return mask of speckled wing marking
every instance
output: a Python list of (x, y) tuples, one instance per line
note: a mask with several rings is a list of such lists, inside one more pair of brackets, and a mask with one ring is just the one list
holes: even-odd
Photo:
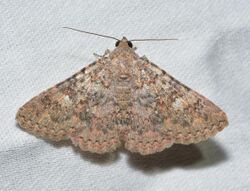
[[(114, 129), (110, 128), (108, 123), (111, 110), (107, 110), (106, 106), (102, 107), (95, 107), (98, 105), (103, 105), (103, 102), (108, 102), (109, 94), (105, 94), (105, 91), (99, 92), (98, 89), (105, 89), (105, 85), (107, 85), (108, 81), (103, 81), (105, 70), (108, 65), (101, 62), (95, 62), (84, 68), (82, 70), (66, 80), (47, 90), (32, 99), (20, 108), (16, 116), (16, 119), (19, 125), (35, 135), (58, 141), (65, 139), (71, 139), (74, 144), (79, 146), (82, 150), (86, 150), (97, 153), (101, 153), (110, 152), (116, 149), (120, 144), (117, 133)], [(98, 111), (102, 116), (95, 115)]]
[(195, 143), (205, 140), (209, 137), (214, 135), (228, 125), (226, 114), (217, 106), (207, 99), (193, 90), (181, 83), (154, 64), (146, 60), (138, 60), (136, 70), (140, 71), (138, 74), (138, 80), (140, 83), (140, 88), (136, 89), (134, 94), (136, 102), (134, 103), (133, 114), (135, 120), (131, 130), (128, 134), (125, 147), (133, 152), (138, 152), (142, 154), (149, 154), (157, 152), (169, 147), (174, 143), (188, 144)]
[(144, 105), (147, 103), (151, 109), (151, 121), (154, 125), (155, 128), (161, 137), (165, 138), (165, 143), (169, 142), (168, 147), (173, 143), (178, 143), (185, 144), (196, 143), (200, 141), (205, 140), (209, 137), (214, 135), (228, 125), (226, 114), (221, 109), (206, 98), (183, 84), (152, 63), (146, 60), (141, 66), (141, 70), (144, 74), (144, 85), (140, 91), (144, 91), (144, 97), (139, 97), (145, 101), (140, 105)]

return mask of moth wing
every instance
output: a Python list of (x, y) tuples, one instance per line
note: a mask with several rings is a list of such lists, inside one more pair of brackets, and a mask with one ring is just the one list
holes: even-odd
[(214, 135), (228, 125), (227, 115), (217, 106), (209, 100), (180, 82), (154, 64), (148, 61), (143, 61), (141, 65), (139, 65), (138, 71), (142, 71), (138, 75), (138, 79), (143, 79), (142, 87), (135, 91), (134, 122), (136, 129), (134, 131), (130, 131), (125, 144), (125, 147), (133, 152), (138, 152), (142, 154), (149, 154), (157, 152), (169, 147), (174, 143), (187, 144), (196, 143), (205, 140), (209, 137)]
[[(21, 127), (38, 136), (49, 139), (58, 141), (67, 139), (71, 139), (74, 144), (79, 146), (82, 150), (100, 153), (110, 152), (116, 149), (120, 144), (117, 133), (114, 129), (109, 128), (107, 122), (98, 121), (97, 116), (93, 115), (94, 110), (97, 103), (105, 101), (106, 97), (100, 94), (97, 90), (100, 89), (105, 89), (101, 81), (97, 83), (95, 77), (99, 78), (105, 74), (105, 68), (103, 67), (104, 63), (95, 62), (83, 69), (66, 80), (43, 92), (29, 101), (19, 109), (16, 115), (16, 121)], [(102, 118), (107, 120), (109, 116), (107, 111), (111, 112), (112, 109), (108, 110), (108, 104), (102, 108), (106, 108), (107, 112), (103, 112)]]
[(159, 93), (158, 105), (160, 112), (164, 117), (164, 130), (167, 134), (171, 134), (175, 139), (175, 143), (179, 143), (186, 144), (195, 143), (200, 141), (205, 140), (209, 137), (214, 135), (228, 125), (228, 120), (226, 115), (223, 110), (218, 107), (214, 103), (195, 91), (183, 84), (167, 73), (155, 65), (151, 63), (151, 68), (157, 73), (159, 73), (159, 77), (156, 80), (155, 87)]

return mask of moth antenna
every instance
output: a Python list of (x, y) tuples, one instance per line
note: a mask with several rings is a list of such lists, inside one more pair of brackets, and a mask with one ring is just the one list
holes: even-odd
[(168, 39), (133, 39), (129, 41), (162, 41), (175, 40), (179, 40), (175, 38), (170, 38)]
[(70, 27), (63, 27), (61, 28), (69, 29), (75, 31), (84, 33), (98, 36), (102, 37), (107, 38), (113, 39), (118, 41), (120, 39), (111, 36), (100, 34), (95, 33), (81, 30), (72, 28)]

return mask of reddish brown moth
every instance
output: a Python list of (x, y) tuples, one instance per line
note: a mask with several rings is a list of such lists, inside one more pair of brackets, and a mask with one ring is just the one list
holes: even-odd
[(57, 141), (70, 139), (75, 146), (79, 146), (81, 150), (100, 154), (115, 151), (118, 147), (123, 146), (132, 152), (137, 152), (143, 155), (159, 152), (170, 147), (175, 143), (180, 144), (187, 144), (196, 143), (205, 140), (214, 135), (228, 125), (228, 121), (225, 113), (217, 106), (209, 100), (180, 82), (144, 57), (141, 57), (136, 54), (131, 42), (124, 37), (121, 40), (111, 37), (117, 40), (116, 47), (112, 52), (108, 51), (94, 62), (64, 81), (43, 92), (29, 101), (18, 110), (16, 117), (17, 122), (21, 127), (38, 136)]

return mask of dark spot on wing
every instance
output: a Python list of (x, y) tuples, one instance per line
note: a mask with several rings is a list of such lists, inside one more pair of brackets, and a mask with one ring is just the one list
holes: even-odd
[(80, 70), (82, 71), (80, 72), (85, 73), (86, 68), (84, 68)]
[(163, 69), (161, 70), (163, 75), (167, 74), (166, 73), (166, 70), (165, 72)]
[(155, 64), (151, 62), (150, 63), (151, 65), (157, 68), (158, 68), (160, 67)]

